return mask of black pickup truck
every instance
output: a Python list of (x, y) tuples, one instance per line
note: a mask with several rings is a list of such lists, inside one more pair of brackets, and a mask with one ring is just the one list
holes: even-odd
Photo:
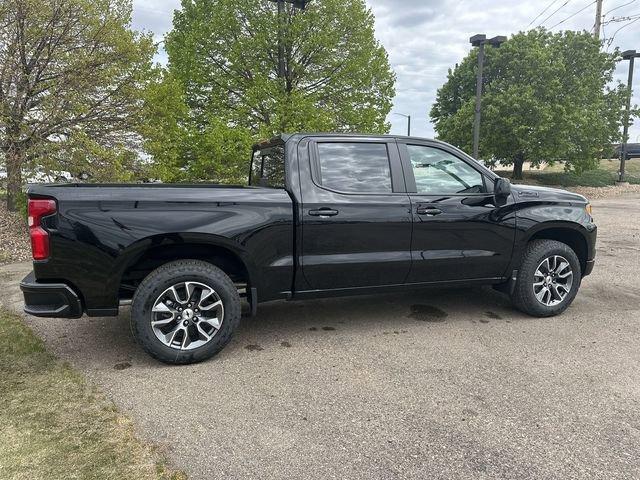
[(286, 134), (255, 146), (247, 186), (191, 185), (31, 185), (28, 191), (30, 230), (35, 269), (22, 282), (26, 313), (44, 317), (116, 316), (120, 305), (131, 302), (131, 327), (139, 344), (153, 357), (168, 363), (191, 363), (211, 357), (225, 346), (241, 321), (241, 297), (245, 295), (253, 315), (260, 301), (376, 293), (427, 286), (489, 284), (510, 295), (516, 308), (535, 316), (557, 315), (571, 304), (584, 277), (590, 273), (594, 265), (596, 232), (588, 202), (581, 195), (554, 189), (511, 185), (459, 150), (442, 142), (408, 137)]

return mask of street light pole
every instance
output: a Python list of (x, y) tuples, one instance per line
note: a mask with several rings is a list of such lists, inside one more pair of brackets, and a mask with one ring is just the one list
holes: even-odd
[(473, 157), (478, 160), (479, 152), (480, 126), (481, 122), (481, 105), (483, 77), (483, 71), (485, 56), (485, 50), (484, 48), (486, 44), (492, 45), (493, 47), (497, 48), (508, 39), (504, 36), (496, 36), (488, 40), (484, 34), (477, 34), (470, 38), (470, 42), (474, 47), (478, 47), (478, 64), (476, 84), (476, 96), (474, 120), (473, 131)]
[(278, 77), (284, 80), (285, 76), (284, 49), (284, 40), (283, 38), (284, 34), (283, 29), (284, 4), (284, 0), (277, 0), (278, 14)]
[(282, 79), (286, 77), (284, 53), (285, 55), (284, 38), (284, 21), (285, 3), (290, 3), (296, 8), (303, 10), (305, 9), (310, 0), (269, 0), (277, 3), (278, 9), (277, 24), (278, 22), (278, 77)]
[(411, 115), (409, 115), (398, 113), (393, 113), (396, 115), (401, 116), (407, 119), (407, 136), (411, 136)]
[(479, 154), (479, 141), (480, 135), (481, 113), (481, 105), (482, 89), (483, 77), (484, 55), (484, 43), (480, 43), (478, 47), (478, 63), (476, 85), (476, 92), (475, 111), (473, 131), (473, 157), (478, 160)]
[(622, 52), (622, 58), (629, 61), (629, 68), (627, 88), (627, 98), (626, 109), (624, 117), (623, 133), (620, 164), (619, 183), (623, 183), (625, 180), (625, 165), (628, 153), (628, 145), (630, 114), (632, 91), (635, 58), (640, 58), (640, 53), (638, 53), (634, 50), (629, 50)]

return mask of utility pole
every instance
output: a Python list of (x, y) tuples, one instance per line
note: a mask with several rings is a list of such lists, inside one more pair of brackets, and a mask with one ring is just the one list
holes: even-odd
[(490, 39), (486, 39), (486, 35), (482, 34), (477, 34), (470, 38), (470, 42), (473, 46), (478, 47), (478, 66), (476, 84), (476, 93), (475, 110), (473, 130), (473, 156), (477, 161), (479, 154), (479, 142), (480, 134), (481, 112), (481, 104), (483, 77), (483, 71), (485, 56), (484, 48), (485, 44), (489, 44), (497, 48), (508, 39), (504, 36), (497, 36)]
[(595, 39), (600, 40), (600, 34), (602, 26), (602, 12), (603, 0), (597, 0), (596, 3), (596, 10), (595, 27), (594, 35)]
[(625, 165), (628, 154), (628, 144), (630, 117), (630, 113), (634, 68), (635, 58), (640, 58), (640, 53), (638, 53), (634, 50), (628, 50), (621, 53), (624, 60), (629, 60), (629, 68), (627, 88), (627, 96), (626, 109), (624, 117), (622, 145), (620, 163), (620, 169), (618, 183), (621, 184), (625, 182)]

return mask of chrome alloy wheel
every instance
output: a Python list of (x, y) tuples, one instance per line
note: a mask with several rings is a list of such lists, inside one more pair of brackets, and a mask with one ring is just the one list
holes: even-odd
[(559, 255), (553, 255), (543, 260), (538, 266), (534, 274), (533, 291), (538, 301), (545, 306), (554, 306), (560, 304), (564, 300), (571, 290), (573, 282), (573, 271), (569, 262), (563, 257)]
[(176, 350), (191, 350), (202, 346), (209, 342), (220, 330), (224, 317), (224, 307), (220, 297), (213, 288), (205, 284), (197, 282), (182, 282), (169, 287), (158, 297), (153, 305), (151, 323), (154, 334), (165, 345)]

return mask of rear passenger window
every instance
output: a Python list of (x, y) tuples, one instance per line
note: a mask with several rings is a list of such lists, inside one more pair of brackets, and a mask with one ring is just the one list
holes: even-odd
[(252, 162), (250, 180), (250, 185), (274, 188), (285, 188), (285, 152), (282, 144), (264, 149), (254, 151)]
[(353, 193), (392, 193), (392, 187), (389, 157), (386, 144), (378, 143), (351, 143), (346, 142), (342, 143), (318, 143), (319, 159), (319, 182), (324, 187), (342, 192)]

